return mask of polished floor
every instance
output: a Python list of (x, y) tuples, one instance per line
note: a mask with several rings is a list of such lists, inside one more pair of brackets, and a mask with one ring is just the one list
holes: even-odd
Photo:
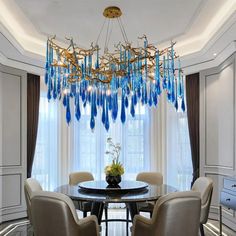
[[(32, 227), (28, 224), (27, 223), (26, 219), (22, 219), (22, 220), (7, 222), (0, 225), (0, 235), (9, 236), (33, 236), (33, 234)], [(107, 236), (126, 236), (126, 223), (124, 222), (109, 222), (108, 227)], [(216, 221), (209, 220), (208, 224), (205, 227), (205, 236), (215, 236), (219, 235), (217, 231), (218, 227), (218, 222)], [(117, 209), (110, 209), (109, 212), (109, 219), (114, 218), (119, 219), (124, 219), (125, 217), (125, 210)], [(223, 226), (223, 236), (236, 236), (236, 232), (233, 231), (228, 228)], [(106, 236), (106, 228), (104, 223), (102, 223), (102, 231), (101, 236)], [(127, 235), (131, 235), (129, 231)], [(4, 232), (2, 231), (8, 227)], [(11, 227), (9, 226), (12, 225)]]

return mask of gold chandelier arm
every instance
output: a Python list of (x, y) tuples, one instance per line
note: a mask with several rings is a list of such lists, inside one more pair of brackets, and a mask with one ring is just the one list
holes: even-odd
[[(136, 67), (135, 63), (142, 61), (141, 68), (140, 67), (141, 73), (146, 73), (147, 70), (153, 74), (155, 70), (156, 64), (156, 56), (157, 50), (160, 57), (165, 54), (170, 54), (169, 61), (178, 58), (176, 52), (172, 53), (172, 49), (176, 42), (171, 42), (171, 45), (165, 49), (159, 50), (152, 44), (147, 44), (145, 48), (141, 47), (132, 47), (131, 43), (126, 42), (125, 44), (118, 43), (120, 44), (115, 45), (116, 50), (112, 53), (108, 52), (99, 58), (100, 60), (97, 70), (90, 66), (91, 75), (87, 74), (88, 71), (82, 72), (81, 64), (79, 64), (79, 61), (83, 61), (85, 57), (89, 56), (93, 56), (94, 52), (100, 51), (100, 48), (96, 45), (91, 44), (89, 49), (84, 49), (79, 47), (75, 45), (72, 38), (65, 38), (70, 41), (70, 45), (66, 48), (58, 45), (55, 41), (56, 37), (54, 36), (48, 39), (48, 42), (53, 49), (57, 52), (59, 58), (64, 58), (64, 62), (59, 61), (54, 58), (51, 65), (57, 67), (62, 67), (67, 68), (70, 64), (70, 68), (76, 71), (76, 73), (70, 73), (68, 80), (70, 82), (81, 81), (84, 72), (85, 74), (85, 79), (93, 82), (97, 82), (107, 84), (111, 82), (113, 76), (119, 78), (124, 77), (127, 73), (129, 69), (132, 74), (132, 69)], [(121, 46), (126, 52), (130, 52), (131, 58), (124, 60), (120, 60), (120, 50)], [(163, 75), (163, 60), (159, 60), (159, 71), (160, 75)], [(144, 39), (147, 41), (146, 35), (144, 35), (138, 39)], [(115, 65), (115, 70), (111, 70), (111, 65)], [(155, 77), (148, 75), (152, 81)], [(178, 69), (174, 69), (174, 71), (181, 71)], [(168, 59), (166, 57), (165, 61)], [(166, 68), (169, 69), (169, 66)], [(122, 65), (122, 69), (120, 69)]]

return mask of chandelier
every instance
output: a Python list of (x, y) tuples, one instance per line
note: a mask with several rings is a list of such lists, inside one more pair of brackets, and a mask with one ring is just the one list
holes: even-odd
[[(120, 17), (122, 13), (118, 7), (109, 7), (104, 10), (105, 21), (99, 34), (96, 44), (91, 44), (90, 48), (84, 49), (77, 46), (72, 39), (68, 39), (68, 47), (60, 46), (55, 40), (55, 36), (47, 39), (47, 44), (45, 74), (45, 81), (48, 89), (47, 96), (48, 100), (53, 99), (61, 99), (66, 110), (66, 120), (68, 124), (71, 122), (71, 106), (73, 105), (75, 117), (79, 122), (81, 115), (81, 106), (85, 107), (89, 104), (91, 108), (90, 111), (90, 126), (93, 131), (95, 124), (95, 119), (100, 108), (101, 112), (101, 121), (108, 132), (111, 120), (116, 121), (119, 115), (122, 123), (125, 123), (128, 111), (135, 118), (135, 108), (138, 103), (152, 107), (157, 107), (160, 94), (165, 93), (169, 102), (173, 104), (176, 110), (180, 110), (185, 111), (184, 90), (184, 84), (183, 75), (179, 59), (174, 50), (175, 43), (171, 42), (170, 46), (161, 50), (149, 43), (146, 36), (139, 38), (143, 46), (133, 47), (131, 43), (129, 42)], [(114, 45), (113, 53), (108, 50), (108, 43), (111, 32), (110, 21), (114, 21), (117, 20), (124, 42)], [(104, 27), (105, 22), (108, 20), (104, 50), (101, 54), (101, 49), (98, 45), (98, 40)]]

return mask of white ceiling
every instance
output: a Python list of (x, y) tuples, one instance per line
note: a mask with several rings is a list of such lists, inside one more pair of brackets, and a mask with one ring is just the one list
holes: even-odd
[[(73, 37), (76, 43), (83, 47), (89, 47), (91, 42), (97, 41), (96, 40), (104, 20), (102, 13), (105, 7), (114, 5), (120, 7), (123, 13), (122, 20), (126, 30), (129, 39), (133, 44), (137, 44), (137, 37), (146, 34), (150, 43), (157, 45), (164, 46), (172, 40), (177, 41), (176, 48), (179, 54), (187, 56), (197, 54), (204, 54), (208, 48), (228, 30), (235, 23), (236, 9), (236, 0), (129, 0), (39, 0), (0, 0), (0, 29), (3, 34), (7, 33), (9, 41), (13, 44), (16, 42), (18, 50), (21, 46), (21, 53), (30, 52), (41, 57), (45, 55), (45, 42), (47, 37), (55, 34), (59, 40), (63, 40), (66, 36)], [(116, 21), (114, 21), (110, 46), (122, 40), (122, 36)], [(99, 41), (100, 46), (104, 45), (106, 27)], [(235, 41), (236, 37), (236, 32), (230, 35)]]
[[(72, 0), (68, 1), (62, 0), (54, 0), (50, 1), (46, 0), (14, 0), (18, 5), (37, 30), (39, 32), (47, 36), (56, 34), (61, 40), (66, 36), (72, 36), (81, 45), (85, 47), (89, 47), (91, 41), (96, 41), (98, 35), (104, 20), (103, 11), (105, 7), (113, 5), (120, 7), (123, 13), (122, 18), (129, 40), (136, 43), (137, 37), (146, 34), (150, 42), (160, 42), (173, 39), (187, 32), (191, 27), (193, 23), (206, 1), (200, 0), (150, 0), (146, 1), (142, 0), (122, 0), (118, 1), (90, 0)], [(119, 29), (117, 20), (115, 19), (110, 22), (114, 22), (112, 32), (114, 43), (123, 39)], [(214, 5), (219, 7), (224, 1), (214, 0), (219, 3)], [(210, 9), (209, 15), (215, 10)], [(105, 36), (106, 29), (103, 31)], [(100, 41), (104, 41), (103, 37)]]

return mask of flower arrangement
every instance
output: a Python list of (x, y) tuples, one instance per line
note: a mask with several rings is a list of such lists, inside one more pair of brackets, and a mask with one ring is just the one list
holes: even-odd
[(106, 176), (120, 176), (124, 174), (124, 169), (123, 165), (119, 162), (119, 158), (121, 149), (120, 143), (114, 144), (111, 137), (107, 138), (107, 142), (109, 145), (109, 149), (110, 150), (106, 151), (106, 154), (111, 156), (112, 158), (112, 164), (106, 166), (104, 171), (105, 171)]

